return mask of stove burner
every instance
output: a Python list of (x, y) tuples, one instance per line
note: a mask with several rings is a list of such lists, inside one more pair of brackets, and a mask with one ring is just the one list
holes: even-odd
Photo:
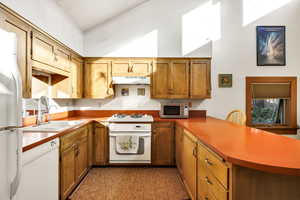
[(114, 114), (113, 116), (114, 118), (118, 118), (121, 119), (126, 117), (128, 115), (124, 114)]
[(132, 118), (136, 118), (134, 119), (141, 118), (145, 115), (141, 114), (133, 114), (129, 116)]

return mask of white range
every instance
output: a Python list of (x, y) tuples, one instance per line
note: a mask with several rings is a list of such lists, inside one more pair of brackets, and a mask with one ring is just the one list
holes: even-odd
[(110, 122), (109, 127), (110, 149), (110, 153), (109, 157), (110, 163), (151, 163), (151, 130), (153, 119), (152, 115), (134, 114), (130, 115), (120, 114), (115, 114), (107, 120)]

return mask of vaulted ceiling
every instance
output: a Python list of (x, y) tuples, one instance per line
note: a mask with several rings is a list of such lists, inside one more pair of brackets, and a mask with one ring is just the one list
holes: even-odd
[(104, 23), (132, 9), (150, 0), (55, 0), (58, 5), (62, 7), (64, 11), (69, 14), (77, 24), (82, 31), (87, 31), (91, 29), (97, 25)]

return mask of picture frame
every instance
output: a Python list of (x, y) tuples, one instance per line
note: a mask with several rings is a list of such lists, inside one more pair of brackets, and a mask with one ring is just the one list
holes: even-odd
[(219, 88), (231, 88), (232, 86), (232, 74), (219, 74), (218, 78), (218, 82)]
[(257, 26), (256, 29), (256, 42), (257, 62), (257, 66), (285, 66), (286, 64), (286, 27), (284, 26)]

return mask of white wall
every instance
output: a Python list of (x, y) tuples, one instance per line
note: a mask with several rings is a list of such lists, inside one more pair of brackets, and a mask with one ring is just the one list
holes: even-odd
[[(142, 56), (147, 57), (158, 56), (163, 57), (182, 56), (182, 16), (187, 13), (195, 7), (199, 5), (199, 0), (190, 0), (186, 1), (178, 0), (151, 0), (120, 16), (85, 33), (84, 42), (84, 50), (86, 56), (116, 56), (133, 57)], [(195, 55), (200, 55), (204, 57), (211, 57), (211, 44), (209, 43), (198, 49), (196, 53), (190, 52), (190, 56)]]
[(19, 14), (27, 19), (31, 22), (45, 31), (66, 45), (80, 54), (83, 54), (83, 35), (81, 31), (75, 24), (70, 17), (66, 15), (62, 9), (52, 0), (0, 0), (0, 2), (4, 4), (15, 11)]
[[(193, 102), (194, 109), (207, 109), (209, 115), (224, 118), (228, 112), (234, 109), (240, 109), (245, 110), (245, 76), (299, 76), (300, 51), (300, 29), (299, 24), (300, 0), (215, 0), (211, 1), (205, 0), (152, 0), (147, 3), (117, 18), (90, 31), (85, 34), (84, 48), (86, 56), (104, 56), (108, 55), (117, 56), (151, 56), (155, 54), (159, 56), (203, 56), (212, 55), (212, 99)], [(256, 36), (255, 29), (257, 25), (285, 25), (287, 29), (286, 35), (287, 41), (287, 67), (256, 67)], [(217, 78), (219, 73), (233, 73), (233, 87), (225, 89), (218, 88)], [(101, 109), (106, 109), (107, 100), (76, 100), (74, 105), (98, 107), (101, 102)], [(156, 51), (147, 52), (141, 45), (148, 39), (142, 39), (146, 34), (151, 40), (157, 35)], [(120, 107), (126, 105), (127, 99), (122, 100), (117, 98), (111, 102), (119, 102)], [(298, 87), (298, 110), (300, 106), (300, 87)], [(213, 43), (205, 43), (205, 37), (211, 39)], [(155, 36), (150, 37), (151, 33)], [(298, 120), (300, 116), (298, 111)]]

